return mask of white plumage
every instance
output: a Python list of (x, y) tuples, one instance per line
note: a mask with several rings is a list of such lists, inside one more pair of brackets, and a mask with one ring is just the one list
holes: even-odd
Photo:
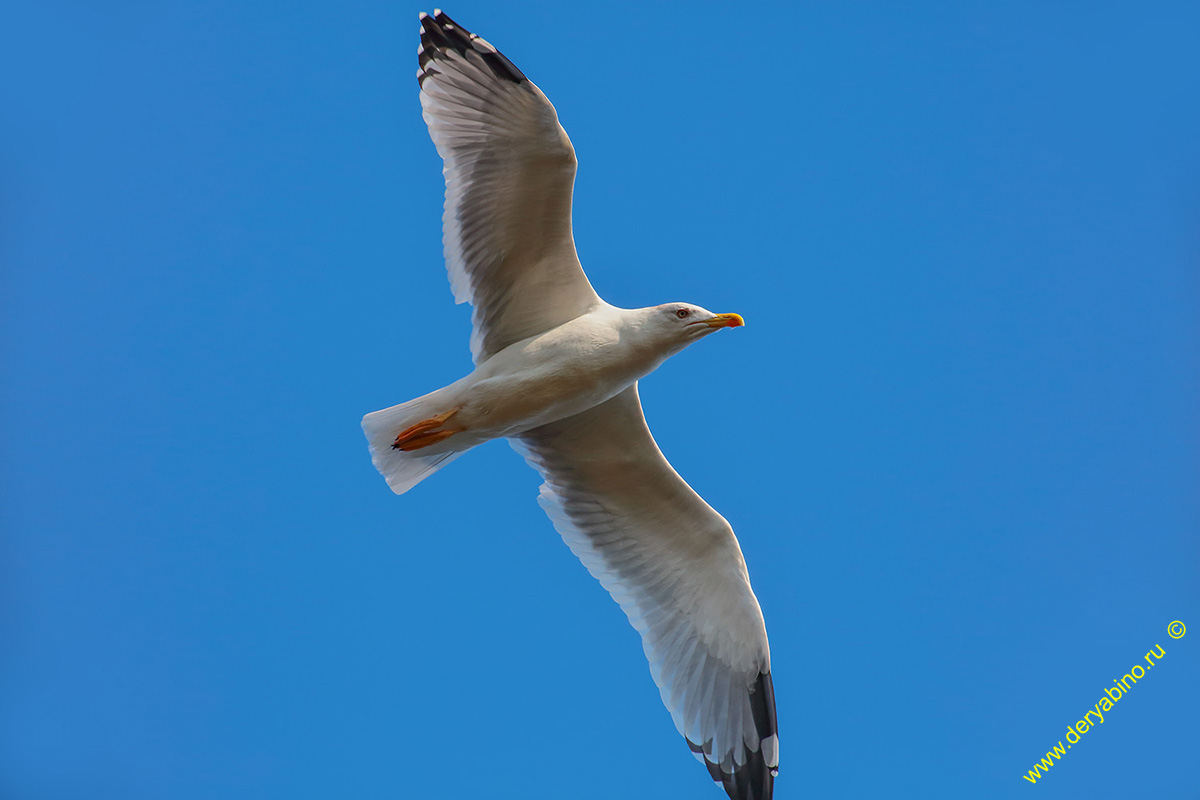
[(405, 491), (476, 444), (505, 436), (544, 477), (539, 501), (568, 546), (617, 601), (639, 633), (661, 698), (695, 754), (734, 800), (769, 800), (779, 758), (769, 651), (763, 618), (732, 528), (669, 466), (645, 424), (636, 382), (687, 345), (719, 329), (743, 324), (736, 314), (714, 314), (693, 304), (673, 303), (639, 309), (619, 309), (604, 302), (591, 287), (578, 261), (571, 231), (571, 198), (576, 165), (574, 150), (547, 97), (491, 45), (438, 12), (422, 16), (419, 80), (423, 115), (445, 167), (444, 249), (455, 299), (473, 304), (471, 349), (477, 368), (463, 379), (413, 401), (367, 415), (363, 422), (374, 462), (397, 494)]

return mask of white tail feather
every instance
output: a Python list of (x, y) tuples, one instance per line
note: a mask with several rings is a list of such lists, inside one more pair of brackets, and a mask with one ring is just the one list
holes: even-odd
[(405, 429), (444, 410), (436, 407), (435, 392), (408, 402), (367, 414), (362, 421), (362, 427), (368, 441), (373, 464), (385, 478), (390, 488), (397, 494), (403, 494), (424, 479), (452, 461), (476, 443), (464, 441), (467, 446), (460, 450), (453, 449), (451, 440), (428, 449), (405, 452), (392, 447), (397, 435)]

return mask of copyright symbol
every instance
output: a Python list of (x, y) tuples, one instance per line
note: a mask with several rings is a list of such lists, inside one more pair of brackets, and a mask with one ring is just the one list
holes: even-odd
[(1171, 638), (1180, 638), (1184, 636), (1186, 632), (1186, 626), (1179, 620), (1171, 622), (1168, 626), (1168, 633)]

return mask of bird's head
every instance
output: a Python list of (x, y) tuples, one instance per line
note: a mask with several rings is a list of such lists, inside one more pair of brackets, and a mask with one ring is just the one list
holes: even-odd
[(714, 313), (694, 304), (675, 302), (654, 307), (652, 326), (657, 334), (672, 344), (672, 349), (681, 349), (691, 343), (720, 329), (743, 326), (745, 323), (741, 316), (735, 313)]

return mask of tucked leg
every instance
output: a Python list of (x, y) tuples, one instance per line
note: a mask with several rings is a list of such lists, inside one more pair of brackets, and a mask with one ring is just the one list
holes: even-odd
[(420, 449), (435, 444), (463, 429), (438, 430), (446, 422), (456, 414), (459, 409), (455, 408), (421, 421), (400, 432), (392, 445), (393, 449), (408, 451)]
[(437, 443), (459, 432), (458, 430), (442, 430), (420, 435), (411, 438), (399, 445), (393, 445), (393, 449), (398, 449), (405, 452), (421, 449)]

